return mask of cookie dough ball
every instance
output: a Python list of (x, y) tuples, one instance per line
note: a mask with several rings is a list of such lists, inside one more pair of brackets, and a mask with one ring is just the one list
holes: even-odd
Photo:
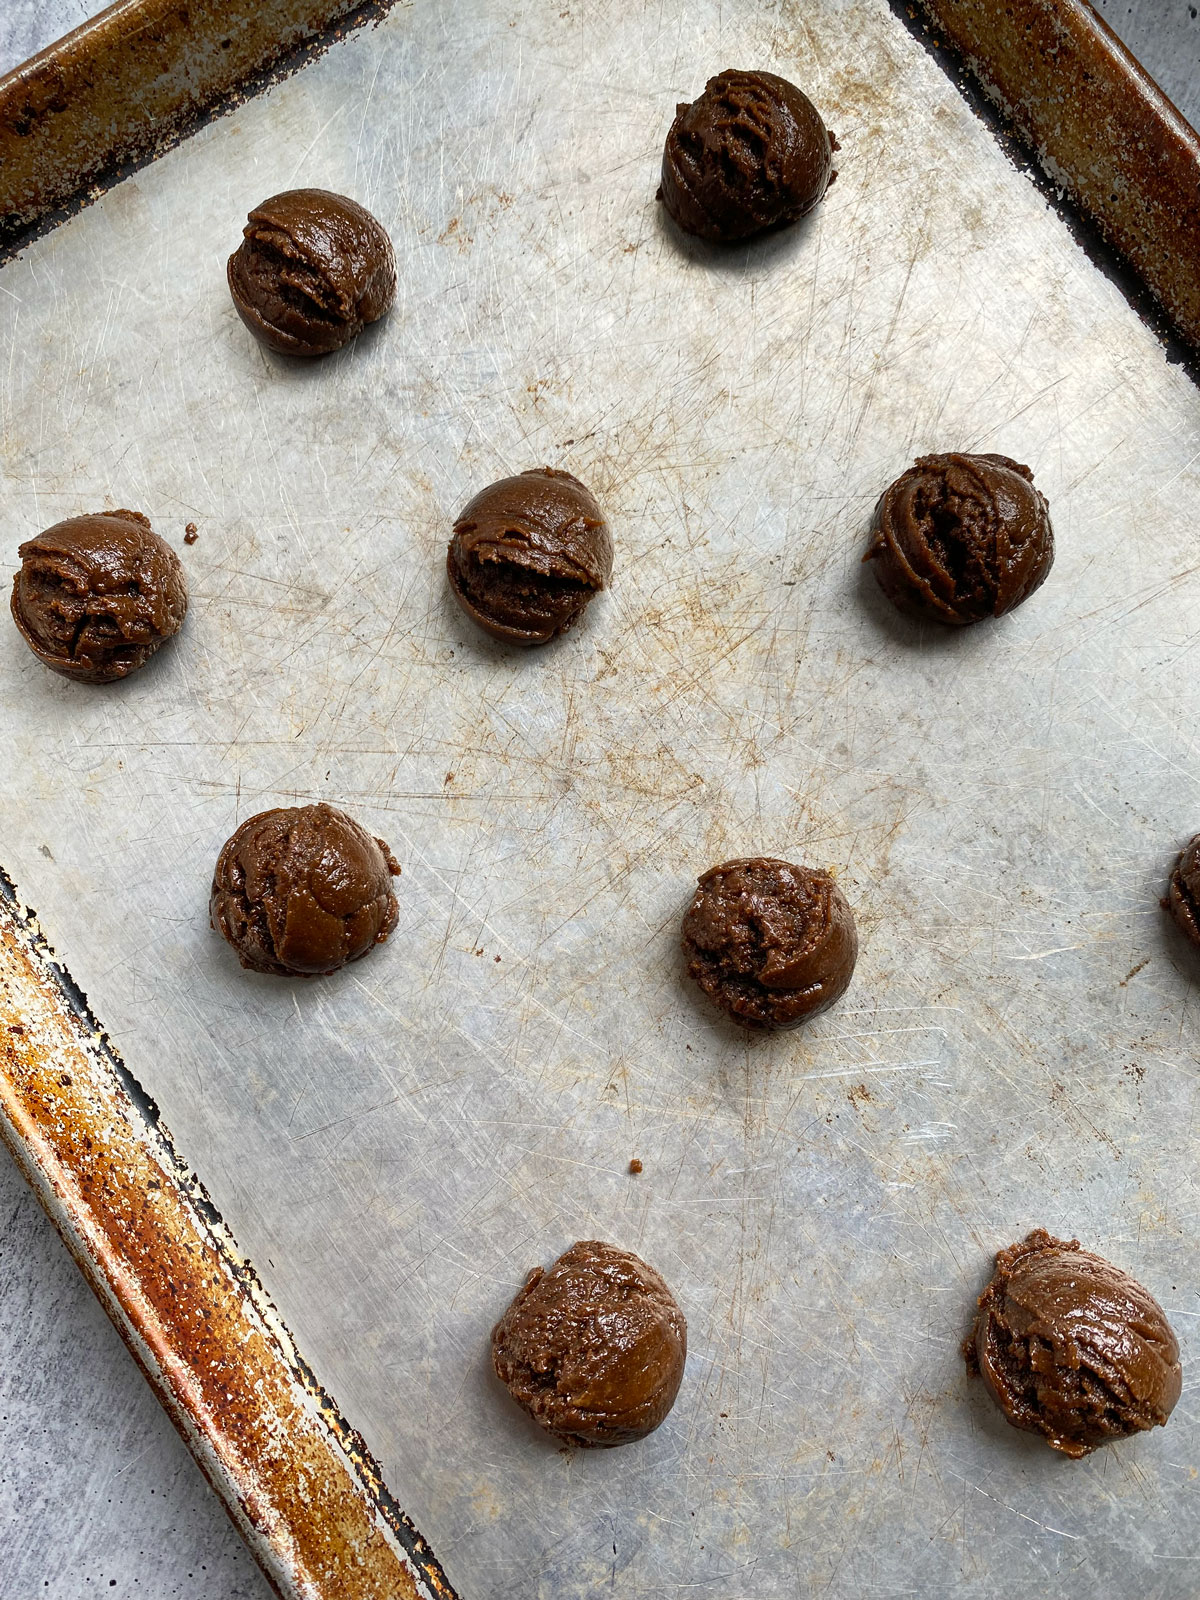
[(1178, 858), (1169, 880), (1168, 897), (1165, 903), (1177, 925), (1193, 944), (1200, 946), (1200, 833), (1192, 838)]
[(883, 492), (874, 512), (872, 539), (864, 560), (873, 562), (879, 586), (901, 611), (948, 624), (963, 625), (1002, 615), (1027, 599), (1044, 581), (1053, 563), (1054, 543), (1046, 499), (1033, 486), (1031, 469), (1003, 456), (948, 453), (922, 457)]
[(215, 871), (210, 900), (210, 924), (233, 946), (243, 967), (270, 974), (312, 976), (334, 972), (388, 938), (395, 926), (399, 912), (390, 879), (401, 871), (387, 846), (338, 809), (324, 804), (268, 810), (245, 821), (223, 846)]
[(1181, 1394), (1181, 1370), (1177, 1339), (1154, 1297), (1130, 1276), (1101, 1257), (1039, 1230), (997, 1254), (995, 1275), (979, 1299), (974, 1328), (963, 1349), (969, 1370), (982, 1376), (997, 1404), (1013, 1426), (1041, 1434), (1052, 1448), (1076, 1459), (1103, 1444), (1165, 1423)]
[(703, 876), (681, 926), (688, 973), (712, 1001), (736, 1021), (754, 1028), (790, 1029), (833, 1003), (847, 990), (859, 951), (854, 917), (842, 893), (827, 873), (765, 857), (733, 860), (709, 869)]
[(617, 1445), (638, 1440), (658, 1427), (672, 1407), (682, 1378), (686, 1355), (686, 1321), (660, 1274), (631, 1253), (595, 1240), (576, 1243), (547, 1270), (535, 1268), (491, 1334), (493, 1369), (520, 1406), (545, 1429), (562, 1439), (589, 1446)]
[(104, 683), (123, 678), (143, 665), (165, 640), (180, 630), (187, 608), (187, 586), (180, 560), (140, 513), (125, 509), (65, 519), (18, 547), (22, 565), (13, 581), (11, 612), (28, 645), (43, 663), (64, 676), (88, 683)]
[(272, 196), (250, 212), (240, 248), (227, 261), (227, 280), (236, 309), (251, 333), (273, 350), (297, 356), (318, 356), (340, 349), (389, 309), (396, 290), (396, 269), (391, 241), (379, 222), (355, 200), (319, 189), (298, 189)]
[(726, 70), (707, 82), (704, 93), (690, 105), (680, 104), (665, 144), (659, 196), (676, 223), (687, 232), (718, 242), (735, 241), (797, 220), (818, 203), (832, 179), (831, 158), (837, 144), (809, 99), (791, 83), (768, 72)]
[(447, 558), (448, 581), (460, 606), (473, 621), (499, 641), (527, 646), (543, 644), (568, 630), (580, 619), (593, 596), (605, 588), (613, 568), (612, 539), (599, 507), (589, 490), (569, 473), (550, 468), (534, 468), (492, 484), (474, 497), (456, 520)]

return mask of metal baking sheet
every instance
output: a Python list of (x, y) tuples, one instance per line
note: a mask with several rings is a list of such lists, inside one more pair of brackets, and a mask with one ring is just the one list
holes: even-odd
[[(869, 0), (733, 8), (700, 3), (436, 7), (420, 0), (125, 182), (1, 271), (4, 552), (55, 518), (104, 505), (144, 509), (186, 560), (194, 599), (184, 636), (131, 682), (91, 691), (46, 674), (7, 627), (0, 633), (3, 859), (256, 1266), (291, 1330), (464, 1596), (906, 1594), (1191, 1595), (1200, 1552), (1194, 1498), (1196, 976), (1156, 905), (1170, 857), (1200, 820), (1193, 696), (1200, 429), (1197, 394), (884, 4)], [(994, 1249), (1039, 1223), (1115, 1257), (1160, 1295), (1184, 1343), (1185, 1393), (1167, 1430), (1072, 1464), (1006, 1427), (964, 1375), (957, 1348)], [(527, 1269), (584, 1235), (632, 1246), (665, 1272), (690, 1318), (688, 1375), (669, 1422), (640, 1446), (564, 1454), (527, 1425), (488, 1376), (487, 1331)], [(1059, 559), (1037, 598), (1000, 624), (949, 636), (900, 623), (858, 563), (873, 499), (918, 450), (1000, 449), (1032, 464), (1054, 510)], [(320, 797), (347, 806), (403, 861), (400, 925), (390, 945), (333, 980), (290, 984), (242, 973), (206, 924), (207, 883), (220, 842), (252, 810)], [(833, 868), (858, 914), (863, 956), (846, 1001), (799, 1034), (749, 1041), (702, 1009), (681, 978), (676, 926), (700, 869), (747, 850), (789, 855)], [(671, 235), (654, 206), (658, 153), (674, 105), (730, 62), (773, 67), (806, 85), (842, 141), (838, 180), (815, 217), (787, 234), (725, 254)], [(607, 507), (618, 552), (614, 584), (575, 636), (519, 657), (474, 635), (446, 599), (441, 559), (453, 512), (487, 480), (537, 462), (570, 467)], [(291, 365), (254, 347), (227, 302), (222, 264), (254, 199), (301, 181), (354, 193), (386, 222), (400, 259), (401, 297), (390, 319), (321, 365)]]

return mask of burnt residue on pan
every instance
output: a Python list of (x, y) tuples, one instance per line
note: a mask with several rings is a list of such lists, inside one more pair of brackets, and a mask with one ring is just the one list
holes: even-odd
[(78, 986), (54, 955), (32, 912), (22, 906), (12, 882), (0, 870), (0, 1133), (32, 1183), (84, 1272), (278, 1592), (354, 1600), (454, 1600), (454, 1594), (431, 1550), (390, 1493), (363, 1438), (347, 1423), (299, 1353), (250, 1264), (243, 1259), (210, 1196), (179, 1154), (157, 1106), (115, 1051)]

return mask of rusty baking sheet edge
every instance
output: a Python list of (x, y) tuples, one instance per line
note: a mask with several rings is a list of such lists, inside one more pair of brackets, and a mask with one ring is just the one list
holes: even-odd
[(1182, 365), (1200, 383), (1200, 137), (1086, 0), (890, 0), (891, 8), (945, 69), (1015, 162), (1037, 183), (1094, 263), (1113, 280), (1167, 347), (1168, 359)]
[(6, 875), (0, 872), (0, 1132), (276, 1591), (288, 1600), (455, 1600), (435, 1555), (389, 1493), (367, 1446), (319, 1385), (198, 1179), (182, 1161), (154, 1103), (120, 1059)]
[(396, 0), (121, 0), (0, 78), (0, 263), (84, 207), (123, 178), (270, 85), (286, 77), (362, 26), (379, 22)]

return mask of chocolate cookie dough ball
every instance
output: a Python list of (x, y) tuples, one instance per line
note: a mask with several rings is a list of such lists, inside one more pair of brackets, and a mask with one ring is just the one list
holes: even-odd
[(1166, 903), (1176, 924), (1193, 944), (1200, 946), (1200, 833), (1189, 842), (1180, 855), (1170, 876)]
[(243, 967), (270, 974), (312, 976), (334, 972), (388, 938), (395, 926), (399, 912), (390, 879), (401, 871), (386, 845), (337, 808), (324, 804), (268, 810), (245, 821), (223, 846), (215, 871), (210, 900), (210, 923), (235, 949)]
[(665, 144), (659, 195), (672, 218), (683, 230), (713, 241), (732, 242), (797, 220), (818, 203), (832, 179), (831, 158), (837, 144), (809, 99), (787, 80), (766, 72), (727, 70), (709, 80), (701, 97), (689, 105), (680, 104)]
[(981, 1375), (1010, 1424), (1041, 1434), (1053, 1449), (1078, 1459), (1100, 1445), (1165, 1423), (1181, 1394), (1181, 1371), (1178, 1342), (1155, 1298), (1130, 1276), (1101, 1257), (1039, 1230), (997, 1254), (995, 1275), (979, 1299), (974, 1329), (963, 1347), (968, 1369)]
[(104, 683), (123, 678), (143, 665), (165, 641), (180, 629), (187, 609), (187, 586), (180, 560), (140, 513), (125, 509), (65, 519), (18, 547), (22, 565), (13, 581), (11, 612), (28, 645), (43, 663), (64, 676), (88, 683)]
[(569, 473), (550, 468), (534, 468), (492, 484), (474, 497), (456, 520), (447, 558), (448, 581), (460, 606), (473, 621), (498, 640), (525, 646), (545, 644), (578, 622), (593, 596), (604, 589), (612, 573), (613, 551), (610, 534), (599, 507), (589, 490)]
[(389, 309), (396, 290), (396, 267), (390, 238), (376, 219), (354, 200), (327, 191), (305, 188), (274, 195), (250, 212), (241, 246), (228, 260), (227, 277), (234, 304), (247, 328), (273, 350), (297, 356), (318, 356), (340, 349)]
[(1046, 499), (1033, 487), (1031, 469), (1003, 456), (948, 453), (922, 457), (884, 491), (875, 509), (871, 543), (863, 560), (872, 561), (880, 587), (902, 612), (961, 626), (1004, 614), (1026, 600), (1044, 581), (1053, 563), (1054, 543)]
[(589, 1446), (619, 1445), (642, 1438), (660, 1425), (675, 1401), (686, 1359), (686, 1321), (660, 1274), (633, 1254), (598, 1241), (581, 1241), (574, 1245), (548, 1269), (535, 1268), (491, 1334), (493, 1369), (520, 1406), (545, 1429), (562, 1439)]
[(828, 874), (766, 857), (733, 860), (709, 869), (703, 876), (681, 926), (688, 973), (712, 1001), (736, 1021), (753, 1028), (789, 1029), (832, 1004), (847, 990), (859, 951), (854, 919), (847, 901)]

